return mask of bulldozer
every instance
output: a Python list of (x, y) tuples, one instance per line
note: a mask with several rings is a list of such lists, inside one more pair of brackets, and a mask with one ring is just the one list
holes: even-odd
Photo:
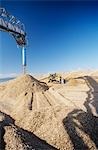
[(50, 74), (48, 78), (48, 83), (58, 83), (63, 84), (61, 83), (65, 84), (66, 82), (67, 81), (63, 78), (62, 78), (60, 74), (59, 74), (53, 73), (55, 74)]
[(54, 74), (50, 74), (48, 78), (48, 83), (53, 83), (51, 82), (55, 83), (59, 83), (59, 78), (57, 74), (55, 72)]

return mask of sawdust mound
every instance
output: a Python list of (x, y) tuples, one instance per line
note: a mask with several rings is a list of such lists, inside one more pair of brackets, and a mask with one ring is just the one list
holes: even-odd
[(70, 79), (67, 83), (67, 85), (72, 86), (74, 86), (78, 85), (78, 81), (75, 79)]
[[(0, 112), (0, 127), (0, 134), (1, 138), (0, 149), (11, 150), (53, 150), (57, 149), (60, 150), (85, 149), (89, 149), (94, 150), (98, 148), (98, 127), (97, 129), (98, 123), (98, 118), (94, 117), (89, 111), (85, 112), (83, 110), (77, 109), (72, 105), (66, 105), (68, 100), (60, 95), (56, 96), (52, 93), (58, 94), (54, 91), (48, 90), (48, 86), (44, 83), (37, 80), (29, 75), (23, 75), (13, 80), (3, 84), (0, 87)], [(70, 78), (64, 86), (68, 85), (69, 87), (84, 83), (86, 81), (81, 77), (79, 78)], [(66, 104), (64, 103), (66, 99)], [(86, 100), (86, 105), (88, 105)], [(62, 84), (61, 87), (62, 89)]]
[(94, 71), (90, 74), (93, 76), (98, 76), (98, 69), (97, 71)]
[(57, 149), (52, 146), (51, 146), (43, 140), (42, 140), (35, 135), (30, 132), (19, 127), (15, 125), (14, 121), (16, 121), (8, 115), (4, 113), (0, 112), (0, 150), (5, 150), (3, 149), (8, 150), (42, 150), (40, 149), (47, 150), (45, 149), (50, 150), (55, 150)]
[(22, 94), (20, 93), (26, 92), (24, 93), (32, 92), (32, 93), (40, 91), (44, 91), (48, 89), (48, 86), (43, 82), (38, 81), (38, 80), (31, 76), (27, 74), (28, 75), (24, 75), (20, 76), (17, 78), (13, 80), (6, 82), (8, 83), (2, 84), (1, 83), (0, 90), (2, 93), (2, 97), (6, 96), (6, 98), (10, 97), (11, 98), (15, 98), (20, 95)]
[(76, 86), (82, 84), (86, 83), (85, 82), (82, 77), (80, 79), (76, 78), (70, 78), (67, 83), (67, 86)]
[[(50, 150), (58, 148), (59, 149), (64, 149), (64, 148), (66, 144), (69, 149), (72, 149), (69, 147), (72, 147), (71, 143), (67, 134), (67, 132), (65, 136), (64, 130), (65, 131), (63, 126), (61, 122), (62, 122), (62, 116), (64, 117), (66, 113), (66, 107), (62, 105), (63, 106), (59, 106), (58, 103), (54, 104), (53, 105), (54, 98), (52, 98), (50, 103), (49, 104), (50, 97), (47, 98), (43, 97), (43, 93), (47, 92), (48, 86), (44, 83), (40, 82), (32, 77), (28, 75), (24, 75), (6, 83), (1, 85), (0, 100), (0, 110), (5, 113), (10, 115), (11, 117), (15, 119), (15, 125), (12, 121), (9, 126), (5, 126), (4, 131), (5, 129), (4, 139), (5, 137), (4, 142), (8, 144), (6, 144), (6, 150), (13, 149), (11, 150), (17, 149), (15, 150), (22, 149), (27, 149), (27, 147), (26, 143), (29, 142), (31, 147), (31, 149), (35, 148), (38, 150), (46, 150), (50, 149)], [(47, 141), (48, 145), (47, 147), (43, 146), (40, 145), (42, 145), (42, 141), (38, 142), (39, 140), (35, 139), (36, 138), (31, 136), (35, 135), (41, 139)], [(19, 130), (19, 128), (17, 128), (17, 126), (23, 129), (23, 130)], [(47, 102), (46, 106), (43, 102)], [(41, 104), (45, 105), (43, 106), (45, 107), (41, 107)], [(29, 137), (29, 141), (28, 141), (26, 137)], [(34, 142), (32, 144), (32, 139), (34, 139)], [(25, 134), (24, 130), (28, 131)], [(35, 147), (34, 148), (34, 143), (36, 143)], [(32, 109), (29, 107), (31, 105)], [(59, 117), (59, 113), (61, 114)], [(50, 147), (49, 149), (49, 145), (51, 145)]]

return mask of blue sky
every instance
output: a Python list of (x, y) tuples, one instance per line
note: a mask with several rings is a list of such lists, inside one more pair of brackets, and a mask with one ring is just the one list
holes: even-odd
[[(26, 29), (28, 41), (27, 52), (27, 68), (28, 72), (37, 73), (45, 73), (50, 72), (65, 71), (81, 69), (98, 69), (98, 2), (94, 1), (53, 1), (48, 2), (44, 1), (19, 1), (1, 0), (1, 6), (6, 8), (9, 12), (24, 23)], [(14, 39), (8, 34), (0, 31), (0, 74), (10, 74), (14, 72), (18, 74), (22, 72), (21, 59), (21, 49), (18, 49)]]

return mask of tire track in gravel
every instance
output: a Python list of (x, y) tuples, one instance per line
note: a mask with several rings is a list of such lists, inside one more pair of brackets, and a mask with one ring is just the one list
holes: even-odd
[(52, 94), (55, 98), (58, 104), (63, 105), (61, 104), (68, 106), (73, 106), (78, 107), (74, 104), (76, 103), (74, 103), (69, 99), (67, 98), (59, 92), (55, 90), (51, 89), (50, 90), (51, 96)]

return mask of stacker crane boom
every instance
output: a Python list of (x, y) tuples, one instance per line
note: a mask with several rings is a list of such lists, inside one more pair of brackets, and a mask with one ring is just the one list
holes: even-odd
[(18, 46), (19, 45), (21, 48), (22, 46), (22, 61), (23, 69), (23, 73), (25, 73), (26, 67), (26, 48), (25, 48), (27, 44), (26, 38), (26, 34), (24, 26), (24, 24), (23, 24), (12, 15), (8, 13), (5, 9), (5, 8), (0, 7), (0, 31), (2, 31), (10, 33), (10, 36), (11, 34), (14, 38)]

